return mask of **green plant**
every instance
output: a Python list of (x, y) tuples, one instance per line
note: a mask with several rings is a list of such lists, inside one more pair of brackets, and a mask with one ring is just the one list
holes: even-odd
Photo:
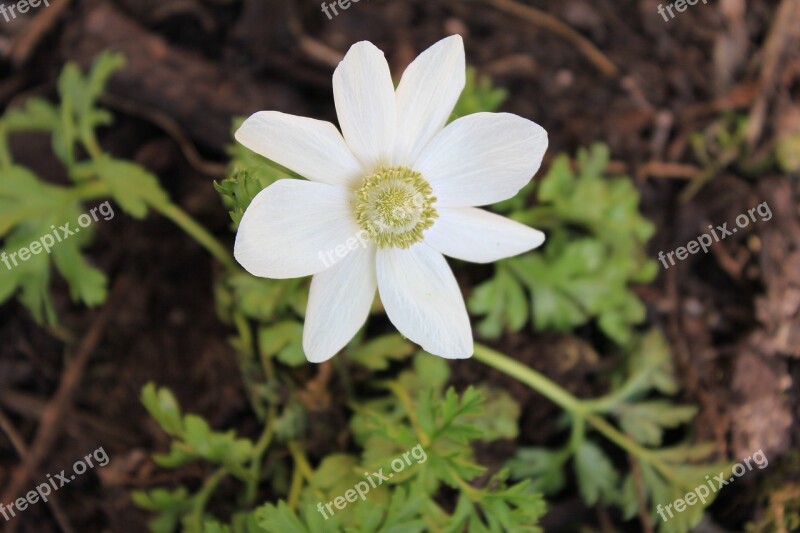
[[(530, 490), (528, 481), (508, 485), (508, 471), (499, 472), (481, 489), (470, 484), (487, 470), (475, 462), (471, 444), (477, 440), (489, 441), (505, 437), (504, 431), (484, 432), (480, 427), (516, 427), (519, 408), (506, 396), (486, 401), (480, 391), (469, 387), (461, 396), (452, 389), (443, 390), (449, 371), (444, 363), (423, 352), (414, 359), (414, 369), (401, 373), (398, 379), (380, 385), (389, 395), (355, 405), (351, 428), (361, 450), (361, 454), (329, 453), (314, 470), (296, 440), (260, 439), (271, 444), (268, 455), (265, 447), (227, 433), (217, 433), (198, 415), (183, 415), (170, 391), (149, 385), (143, 390), (142, 401), (163, 430), (174, 438), (169, 455), (156, 454), (153, 459), (164, 468), (177, 468), (189, 462), (201, 460), (213, 464), (215, 469), (196, 493), (183, 486), (171, 491), (160, 489), (133, 493), (138, 506), (158, 514), (149, 524), (153, 532), (171, 532), (180, 524), (184, 531), (253, 531), (305, 533), (315, 531), (463, 531), (541, 531), (535, 526), (545, 507), (540, 495)], [(329, 517), (317, 504), (333, 501), (365, 478), (361, 473), (388, 470), (392, 460), (415, 448), (425, 455), (401, 474), (388, 473), (388, 481), (369, 491), (369, 506), (358, 501)], [(229, 525), (223, 525), (203, 509), (221, 480), (230, 475), (241, 483), (243, 509), (235, 513)], [(269, 470), (274, 489), (289, 487), (288, 499), (275, 504), (267, 503), (249, 512), (248, 485)], [(443, 484), (459, 492), (454, 512), (448, 512), (434, 500)], [(281, 454), (287, 452), (294, 458), (295, 469), (292, 475), (284, 469), (274, 470)]]
[[(619, 369), (608, 378), (610, 393), (598, 399), (578, 399), (542, 374), (487, 346), (475, 345), (475, 359), (524, 383), (562, 408), (569, 438), (558, 448), (523, 447), (513, 456), (484, 466), (476, 457), (475, 444), (517, 438), (521, 408), (508, 393), (484, 385), (457, 391), (449, 386), (450, 364), (417, 349), (398, 334), (362, 329), (339, 357), (310, 376), (302, 351), (302, 324), (310, 280), (265, 280), (239, 270), (225, 246), (171, 202), (152, 173), (102, 151), (95, 130), (111, 123), (111, 115), (96, 105), (107, 79), (124, 63), (118, 55), (103, 54), (86, 76), (74, 65), (67, 65), (59, 81), (59, 104), (35, 98), (0, 118), (0, 234), (9, 253), (81, 213), (88, 202), (111, 197), (128, 216), (143, 218), (153, 211), (167, 217), (204, 246), (223, 266), (214, 290), (218, 314), (235, 332), (230, 342), (238, 355), (247, 394), (261, 428), (252, 438), (214, 429), (200, 415), (183, 413), (171, 392), (148, 384), (141, 393), (144, 406), (171, 440), (168, 453), (154, 455), (154, 462), (168, 470), (199, 463), (205, 473), (197, 486), (159, 487), (133, 494), (137, 505), (156, 514), (149, 527), (156, 532), (264, 532), (345, 531), (349, 532), (440, 531), (536, 531), (545, 507), (541, 492), (552, 494), (563, 488), (570, 463), (584, 503), (619, 506), (627, 519), (683, 494), (721, 466), (707, 463), (711, 447), (691, 444), (685, 430), (696, 409), (672, 403), (677, 389), (666, 344), (658, 332), (638, 334), (635, 327), (644, 320), (644, 306), (629, 285), (651, 281), (657, 270), (642, 249), (654, 230), (638, 211), (638, 195), (628, 177), (605, 177), (609, 153), (601, 144), (578, 152), (576, 166), (564, 155), (556, 159), (544, 180), (496, 207), (499, 212), (548, 231), (549, 242), (543, 254), (529, 254), (499, 263), (491, 277), (475, 289), (469, 308), (483, 318), (477, 331), (488, 340), (531, 324), (535, 330), (570, 331), (592, 321), (614, 342)], [(65, 277), (75, 300), (96, 306), (106, 300), (106, 275), (90, 265), (80, 250), (92, 239), (88, 231), (8, 273), (0, 270), (0, 302), (16, 295), (38, 321), (53, 324), (57, 318), (48, 288), (52, 265)], [(216, 186), (236, 226), (255, 195), (276, 180), (292, 174), (239, 146), (233, 149), (229, 175)], [(47, 133), (71, 183), (66, 186), (49, 184), (14, 162), (7, 139), (21, 130)], [(365, 469), (379, 469), (418, 445), (427, 458), (371, 491), (369, 505), (356, 503), (326, 519), (316, 504), (331, 501), (361, 481)], [(305, 450), (315, 428), (311, 423), (315, 404), (326, 404), (349, 422), (340, 429), (345, 438), (312, 461)], [(454, 116), (497, 109), (506, 94), (472, 73)], [(701, 505), (661, 526), (662, 531), (686, 531), (701, 518)], [(225, 517), (208, 511), (216, 497), (238, 488)], [(338, 404), (331, 401), (325, 382), (334, 372), (342, 391)], [(633, 467), (626, 470), (609, 443), (625, 453)], [(656, 524), (654, 510), (640, 519)], [(376, 301), (372, 314), (384, 312)]]
[[(23, 107), (8, 110), (0, 120), (0, 237), (5, 241), (1, 253), (11, 255), (66, 223), (73, 223), (92, 201), (111, 197), (126, 214), (141, 220), (152, 210), (170, 218), (226, 265), (234, 267), (226, 250), (203, 228), (170, 201), (155, 175), (135, 164), (104, 152), (97, 140), (96, 129), (113, 123), (111, 114), (98, 106), (98, 100), (113, 73), (124, 66), (124, 59), (120, 54), (104, 53), (97, 58), (87, 75), (82, 74), (77, 65), (70, 63), (65, 66), (58, 81), (59, 104), (53, 104), (41, 98), (30, 98)], [(57, 317), (50, 291), (51, 273), (53, 266), (68, 283), (72, 300), (91, 306), (102, 304), (107, 298), (107, 276), (84, 257), (81, 250), (93, 240), (91, 225), (80, 234), (58, 242), (52, 248), (52, 253), (39, 253), (14, 268), (0, 269), (0, 304), (16, 295), (38, 323), (54, 325)], [(71, 182), (66, 186), (46, 182), (29, 169), (15, 162), (8, 143), (9, 136), (20, 132), (37, 132), (51, 135), (53, 151)]]
[[(498, 339), (505, 331), (518, 332), (531, 320), (535, 330), (569, 331), (594, 319), (605, 334), (620, 345), (629, 344), (633, 338), (633, 327), (645, 320), (645, 307), (629, 284), (651, 282), (657, 272), (657, 263), (646, 257), (644, 246), (654, 232), (653, 225), (642, 217), (638, 210), (639, 196), (630, 179), (622, 176), (603, 178), (609, 158), (608, 148), (598, 144), (587, 150), (579, 150), (575, 172), (567, 155), (558, 156), (539, 184), (530, 186), (514, 199), (498, 205), (497, 210), (516, 220), (545, 230), (549, 239), (543, 254), (529, 254), (500, 261), (492, 278), (477, 286), (469, 302), (469, 308), (476, 316), (485, 316), (476, 329), (483, 338)], [(534, 194), (536, 206), (528, 208), (524, 202), (526, 193)]]
[[(660, 524), (660, 531), (687, 531), (700, 520), (704, 508), (712, 503), (714, 495), (704, 504), (690, 507), (663, 524), (655, 508), (670, 503), (705, 482), (705, 476), (730, 467), (726, 463), (711, 464), (706, 461), (714, 452), (714, 447), (706, 444), (693, 445), (688, 442), (667, 446), (664, 436), (665, 431), (690, 423), (696, 413), (695, 406), (676, 405), (668, 398), (653, 399), (654, 395), (674, 395), (678, 390), (670, 355), (665, 342), (659, 333), (652, 331), (637, 340), (636, 345), (623, 357), (623, 363), (611, 378), (612, 391), (602, 398), (579, 401), (572, 406), (568, 422), (571, 428), (569, 440), (561, 449), (554, 449), (521, 447), (507, 465), (516, 479), (532, 479), (536, 489), (552, 495), (562, 489), (565, 482), (564, 470), (571, 458), (582, 499), (590, 506), (600, 502), (607, 506), (619, 506), (625, 519), (636, 517), (649, 501), (651, 513), (645, 518), (648, 522)], [(624, 448), (635, 467), (627, 474), (623, 474), (591, 436), (590, 428)], [(624, 435), (607, 424), (601, 417), (610, 417), (617, 422)]]

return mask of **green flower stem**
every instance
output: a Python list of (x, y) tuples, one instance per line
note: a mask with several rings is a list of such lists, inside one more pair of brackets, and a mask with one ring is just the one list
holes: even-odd
[(261, 436), (255, 445), (253, 452), (253, 456), (250, 467), (251, 480), (247, 483), (245, 495), (245, 501), (248, 505), (254, 502), (257, 494), (258, 486), (261, 476), (261, 470), (264, 456), (271, 443), (274, 433), (275, 421), (277, 414), (275, 406), (271, 404), (268, 411), (266, 424)]
[(6, 131), (4, 125), (0, 121), (0, 169), (7, 169), (11, 168), (13, 164), (13, 160), (8, 146), (8, 139)]
[(462, 493), (473, 503), (479, 503), (483, 498), (483, 493), (481, 490), (471, 486), (468, 482), (464, 480), (454, 468), (448, 466), (447, 469), (450, 474), (459, 486)]
[(314, 473), (310, 463), (298, 442), (293, 440), (288, 443), (289, 450), (298, 469), (306, 480), (310, 482), (313, 480)]
[(297, 509), (303, 486), (303, 477), (298, 467), (296, 467), (293, 472), (290, 487), (289, 493), (287, 497), (287, 506), (293, 511)]
[(426, 449), (430, 444), (430, 437), (426, 434), (418, 420), (411, 398), (406, 390), (396, 382), (389, 382), (387, 386), (398, 398), (405, 408), (410, 422), (419, 439), (421, 445)]
[(229, 473), (227, 469), (223, 467), (216, 470), (204, 483), (200, 491), (194, 497), (192, 512), (190, 519), (197, 531), (203, 531), (203, 512), (207, 503), (219, 484)]
[(646, 381), (647, 377), (645, 374), (640, 374), (634, 379), (627, 381), (623, 387), (605, 396), (596, 399), (582, 400), (583, 406), (593, 412), (601, 414), (610, 412), (617, 406), (630, 398), (634, 394), (641, 389), (642, 383)]
[(584, 401), (577, 398), (560, 386), (542, 374), (512, 359), (506, 355), (476, 343), (474, 356), (477, 360), (518, 380), (535, 390), (569, 412), (575, 417), (587, 422), (607, 438), (639, 459), (651, 464), (661, 472), (667, 479), (672, 479), (674, 475), (671, 469), (654, 456), (652, 452), (642, 447), (626, 435), (618, 430), (604, 419), (594, 414)]
[(294, 461), (295, 467), (292, 478), (289, 494), (287, 498), (287, 505), (294, 510), (298, 504), (303, 486), (304, 478), (310, 485), (314, 475), (312, 467), (301, 447), (297, 441), (292, 440), (288, 443), (288, 447)]
[(506, 355), (479, 344), (475, 344), (474, 351), (474, 357), (478, 360), (489, 366), (521, 381), (565, 409), (584, 418), (586, 414), (580, 400), (563, 388), (542, 374), (512, 359)]
[(70, 198), (75, 201), (83, 202), (107, 197), (110, 193), (110, 189), (106, 183), (100, 180), (93, 180), (77, 185), (69, 191)]

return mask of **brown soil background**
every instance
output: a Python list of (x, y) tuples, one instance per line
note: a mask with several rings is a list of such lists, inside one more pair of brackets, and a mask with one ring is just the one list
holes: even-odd
[[(800, 130), (800, 1), (715, 0), (693, 6), (666, 23), (657, 13), (657, 0), (557, 0), (527, 2), (594, 44), (600, 57), (585, 54), (579, 41), (548, 19), (539, 24), (503, 10), (510, 1), (363, 0), (329, 21), (316, 1), (262, 0), (56, 0), (9, 23), (0, 18), (0, 109), (12, 107), (32, 95), (54, 96), (55, 79), (67, 60), (86, 66), (99, 51), (110, 48), (126, 54), (129, 65), (113, 79), (106, 102), (117, 120), (100, 135), (105, 150), (136, 161), (158, 174), (174, 200), (230, 244), (227, 215), (211, 183), (223, 174), (232, 118), (266, 108), (335, 121), (330, 78), (337, 62), (352, 42), (368, 39), (384, 50), (397, 75), (417, 53), (447, 34), (463, 34), (469, 63), (511, 92), (504, 109), (542, 123), (551, 136), (546, 166), (555, 154), (599, 141), (610, 145), (614, 170), (634, 176), (643, 198), (643, 212), (659, 229), (648, 251), (673, 250), (702, 233), (707, 224), (724, 222), (766, 200), (774, 215), (666, 271), (652, 285), (638, 289), (649, 310), (648, 323), (666, 331), (683, 385), (680, 400), (701, 406), (692, 430), (698, 439), (715, 441), (721, 456), (740, 460), (762, 447), (770, 461), (770, 485), (763, 489), (766, 474), (750, 475), (728, 488), (710, 510), (710, 518), (725, 530), (737, 532), (768, 509), (763, 495), (797, 483), (800, 360), (800, 226), (798, 177), (770, 171), (752, 179), (728, 165), (687, 202), (680, 195), (698, 168), (688, 143), (691, 133), (713, 131), (727, 112), (750, 116), (749, 144), (753, 160), (769, 152), (782, 135)], [(215, 316), (212, 292), (214, 264), (207, 254), (169, 222), (155, 216), (142, 223), (120, 215), (102, 227), (89, 255), (111, 277), (115, 295), (102, 310), (71, 306), (64, 284), (55, 283), (63, 326), (76, 334), (75, 342), (59, 341), (34, 324), (25, 310), (13, 302), (0, 308), (0, 406), (5, 426), (0, 433), (0, 494), (23, 465), (8, 436), (10, 430), (31, 446), (42, 423), (52, 426), (53, 439), (44, 446), (38, 472), (57, 472), (102, 445), (112, 459), (108, 467), (90, 472), (59, 492), (55, 505), (34, 505), (5, 530), (142, 532), (147, 517), (130, 502), (129, 490), (178, 482), (197, 483), (201, 466), (165, 473), (150, 462), (147, 454), (164, 448), (165, 440), (139, 403), (139, 391), (148, 380), (173, 388), (186, 410), (204, 414), (216, 428), (233, 427), (248, 435), (257, 434), (226, 329)], [(545, 373), (577, 394), (590, 397), (606, 390), (596, 376), (611, 363), (592, 349), (593, 330), (570, 335), (524, 333), (506, 338), (499, 348)], [(521, 385), (471, 362), (457, 367), (456, 385), (487, 381), (510, 389), (523, 405), (521, 444), (553, 444), (557, 408)], [(639, 522), (621, 523), (615, 513), (582, 507), (574, 487), (553, 501), (544, 523), (547, 531), (569, 531), (577, 516), (600, 531), (639, 531)], [(66, 180), (44, 137), (16, 136), (12, 145), (16, 158), (56, 183)], [(79, 379), (75, 394), (57, 420), (48, 419), (60, 382)], [(509, 441), (481, 451), (483, 461), (497, 466), (517, 445)], [(325, 454), (336, 428), (322, 426), (311, 437), (311, 449)], [(461, 279), (465, 292), (486, 273), (478, 268)], [(68, 369), (84, 352), (88, 363), (76, 374)]]

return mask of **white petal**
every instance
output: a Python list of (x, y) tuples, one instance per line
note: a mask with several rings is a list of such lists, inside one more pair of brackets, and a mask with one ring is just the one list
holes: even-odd
[(337, 246), (346, 246), (347, 241), (361, 235), (361, 230), (355, 220), (350, 204), (352, 193), (341, 187), (295, 179), (284, 179), (276, 182), (259, 193), (245, 212), (238, 229), (234, 250), (237, 261), (249, 272), (256, 276), (281, 279), (307, 276), (324, 270), (341, 260), (341, 254), (336, 253)]
[(251, 150), (285, 167), (310, 180), (346, 187), (353, 187), (365, 174), (363, 167), (352, 153), (339, 132), (334, 125), (328, 122), (271, 111), (261, 111), (249, 117), (235, 133), (236, 140)]
[(506, 113), (478, 113), (460, 118), (450, 124), (430, 142), (414, 166), (431, 185), (438, 200), (437, 205), (445, 207), (459, 207), (488, 205), (513, 197), (537, 173), (548, 144), (547, 132), (538, 124), (518, 116)]
[(425, 232), (425, 242), (437, 251), (454, 258), (477, 263), (489, 263), (526, 252), (541, 245), (545, 239), (545, 235), (540, 231), (504, 217), (476, 208), (438, 208), (439, 217), (433, 226)]
[(334, 266), (313, 276), (306, 313), (303, 341), (304, 352), (309, 361), (319, 363), (327, 360), (340, 351), (353, 337), (367, 320), (377, 286), (375, 267), (375, 246), (368, 242), (366, 247), (360, 246), (350, 251), (347, 256)]
[(381, 165), (390, 165), (396, 126), (396, 109), (394, 87), (389, 68), (382, 51), (369, 42), (364, 41), (353, 45), (335, 71), (333, 78), (333, 86), (335, 103), (340, 125), (346, 141), (353, 153), (363, 164), (368, 174)]
[(459, 287), (450, 268), (442, 255), (423, 242), (406, 249), (389, 248), (379, 249), (377, 253), (377, 275), (380, 297), (389, 318), (401, 333), (430, 353), (451, 359), (469, 358), (473, 353), (473, 342), (470, 322)]
[(403, 75), (396, 92), (397, 110), (397, 134), (395, 142), (394, 165), (412, 165), (425, 146), (445, 125), (465, 85), (465, 55), (462, 37), (455, 35), (438, 42), (419, 55), (409, 66)]

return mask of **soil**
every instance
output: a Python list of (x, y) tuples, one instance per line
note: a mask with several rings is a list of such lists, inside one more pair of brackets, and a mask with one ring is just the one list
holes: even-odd
[[(797, 465), (800, 363), (800, 179), (775, 168), (752, 175), (747, 164), (764, 158), (784, 135), (800, 131), (800, 6), (796, 0), (723, 0), (691, 6), (667, 22), (658, 13), (657, 0), (555, 0), (526, 2), (554, 18), (536, 23), (508, 10), (522, 3), (505, 0), (365, 0), (329, 20), (317, 3), (282, 0), (54, 0), (9, 22), (0, 19), (0, 109), (11, 108), (33, 94), (54, 98), (57, 75), (68, 60), (87, 66), (100, 51), (110, 48), (125, 53), (128, 66), (112, 79), (105, 102), (117, 119), (100, 137), (105, 150), (155, 171), (172, 198), (229, 245), (233, 241), (228, 216), (211, 184), (223, 175), (233, 118), (266, 108), (335, 121), (330, 79), (335, 66), (351, 43), (368, 39), (384, 51), (397, 76), (417, 53), (447, 34), (458, 33), (465, 37), (468, 62), (510, 92), (503, 110), (533, 119), (550, 132), (547, 165), (554, 155), (599, 141), (610, 145), (613, 170), (633, 176), (642, 195), (642, 211), (658, 228), (648, 252), (671, 251), (766, 200), (774, 216), (740, 231), (702, 253), (660, 272), (656, 283), (636, 289), (648, 306), (648, 323), (665, 331), (677, 364), (683, 400), (701, 407), (693, 427), (695, 439), (715, 442), (720, 456), (741, 460), (761, 447), (778, 473), (772, 489), (798, 483)], [(48, 506), (33, 506), (7, 530), (145, 532), (147, 516), (131, 503), (129, 491), (179, 482), (196, 485), (202, 471), (198, 466), (167, 472), (156, 468), (147, 456), (168, 442), (138, 402), (142, 386), (149, 381), (172, 388), (187, 411), (202, 413), (214, 426), (257, 435), (227, 329), (216, 316), (212, 290), (216, 266), (206, 252), (168, 221), (155, 215), (142, 222), (121, 215), (101, 226), (88, 256), (112, 278), (112, 297), (101, 310), (73, 306), (63, 281), (54, 282), (63, 333), (42, 330), (16, 302), (0, 306), (0, 453), (0, 493), (7, 502), (10, 479), (25, 467), (8, 437), (9, 428), (29, 445), (51, 421), (56, 429), (37, 469), (22, 486), (30, 487), (46, 472), (58, 472), (102, 445), (111, 459), (109, 465), (77, 479)], [(497, 347), (541, 371), (580, 396), (602, 395), (605, 385), (595, 377), (610, 364), (588, 344), (596, 332), (582, 330), (570, 335), (538, 334), (527, 331), (506, 337)], [(556, 424), (559, 409), (518, 383), (470, 361), (456, 368), (456, 385), (487, 381), (510, 390), (523, 406), (520, 444), (554, 444), (563, 438)], [(709, 182), (689, 197), (685, 192), (702, 165), (692, 149), (692, 136), (699, 132), (710, 140), (731, 115), (748, 117), (747, 153), (716, 170)], [(756, 475), (731, 485), (711, 508), (706, 522), (736, 532), (768, 511)], [(547, 531), (568, 531), (577, 514), (600, 530), (638, 531), (641, 525), (600, 509), (584, 509), (574, 486), (553, 501), (544, 523)], [(14, 157), (56, 183), (66, 180), (45, 139), (32, 134), (13, 137)], [(43, 417), (83, 349), (87, 359), (74, 395), (54, 422)], [(481, 452), (481, 459), (496, 466), (517, 444), (504, 442)], [(477, 267), (462, 274), (465, 293), (486, 274)], [(333, 427), (310, 439), (325, 453)]]

